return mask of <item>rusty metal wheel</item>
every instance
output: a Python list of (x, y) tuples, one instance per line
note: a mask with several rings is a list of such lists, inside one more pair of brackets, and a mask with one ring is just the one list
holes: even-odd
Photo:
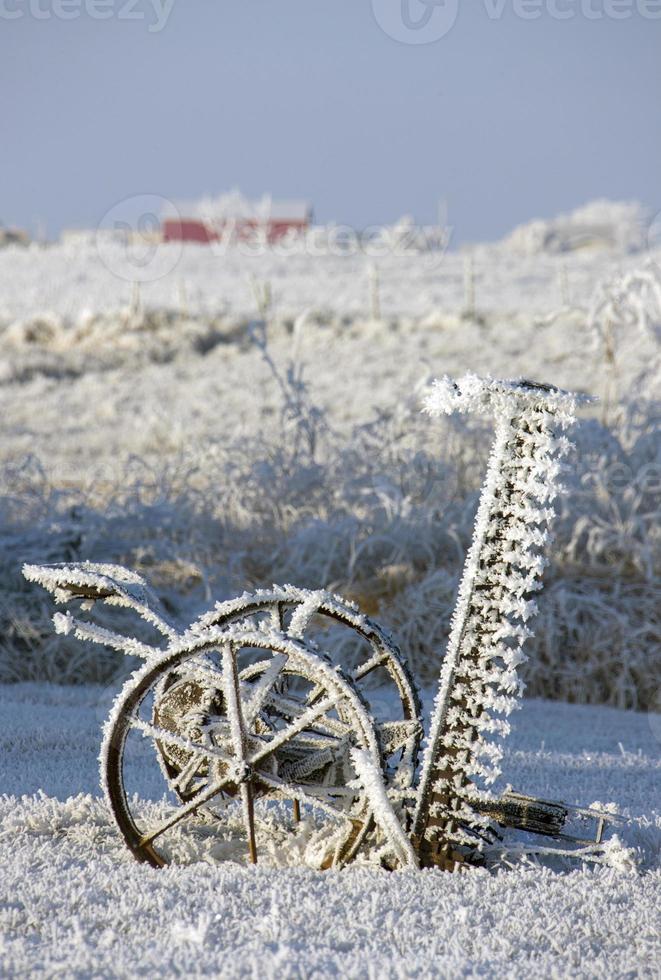
[(357, 779), (350, 752), (355, 747), (366, 753), (380, 772), (381, 762), (378, 740), (366, 708), (348, 677), (301, 641), (277, 632), (244, 627), (205, 629), (205, 639), (146, 665), (125, 687), (119, 697), (105, 736), (102, 764), (108, 798), (121, 833), (134, 856), (155, 866), (199, 860), (230, 860), (271, 865), (304, 864), (315, 868), (340, 867), (357, 854), (373, 830), (370, 804)]
[(273, 628), (290, 637), (301, 640), (312, 649), (321, 649), (345, 672), (368, 707), (378, 734), (384, 771), (388, 784), (402, 791), (410, 789), (414, 781), (422, 730), (420, 698), (407, 665), (389, 634), (351, 603), (327, 591), (303, 589), (288, 585), (241, 596), (219, 604), (192, 626), (192, 633), (203, 637), (207, 629), (228, 628), (237, 625)]

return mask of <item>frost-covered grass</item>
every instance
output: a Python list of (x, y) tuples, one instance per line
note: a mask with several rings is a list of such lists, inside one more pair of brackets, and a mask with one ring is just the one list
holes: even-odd
[[(406, 254), (386, 246), (379, 257), (357, 246), (342, 254), (340, 249), (293, 248), (286, 256), (274, 250), (209, 247), (168, 243), (155, 254), (138, 245), (132, 259), (123, 246), (103, 242), (103, 261), (93, 241), (82, 244), (4, 248), (0, 254), (0, 319), (9, 322), (47, 312), (76, 321), (83, 313), (111, 312), (130, 304), (135, 294), (131, 276), (132, 268), (139, 279), (151, 272), (172, 271), (143, 285), (139, 294), (147, 307), (174, 307), (188, 313), (245, 315), (254, 312), (254, 296), (248, 280), (270, 282), (276, 307), (288, 316), (296, 317), (302, 308), (308, 307), (331, 316), (364, 316), (369, 309), (369, 267), (378, 269), (381, 311), (385, 317), (425, 317), (434, 312), (454, 312), (464, 306), (464, 253), (435, 251)], [(545, 254), (535, 228), (528, 227), (532, 233), (499, 245), (478, 245), (473, 248), (476, 304), (479, 310), (545, 315), (565, 302), (567, 291), (572, 304), (587, 305), (597, 281), (640, 266), (641, 257), (616, 248), (609, 250), (582, 248), (568, 254)], [(638, 227), (638, 247), (644, 237)], [(659, 262), (659, 248), (651, 255)]]
[(456, 875), (433, 871), (390, 873), (352, 867), (339, 873), (244, 868), (234, 865), (195, 864), (159, 872), (134, 862), (119, 839), (96, 787), (100, 721), (108, 710), (111, 690), (92, 686), (62, 687), (45, 684), (20, 684), (0, 687), (2, 769), (0, 807), (0, 968), (6, 976), (220, 975), (227, 976), (429, 976), (656, 976), (658, 971), (661, 927), (661, 733), (656, 716), (605, 708), (527, 701), (515, 718), (515, 730), (506, 744), (503, 776), (519, 789), (575, 802), (614, 802), (633, 820), (621, 832), (623, 847), (633, 848), (640, 867), (578, 867), (523, 864)]
[[(439, 668), (463, 557), (470, 535), (490, 434), (481, 422), (427, 420), (418, 412), (426, 379), (469, 369), (498, 376), (522, 375), (609, 397), (607, 404), (582, 411), (574, 457), (526, 670), (531, 695), (643, 708), (656, 705), (660, 686), (658, 491), (661, 471), (654, 370), (659, 358), (653, 328), (661, 316), (647, 292), (628, 305), (614, 273), (635, 269), (641, 258), (604, 253), (516, 259), (500, 250), (479, 249), (475, 259), (478, 318), (461, 318), (463, 259), (450, 254), (436, 267), (426, 255), (380, 261), (382, 322), (365, 321), (366, 269), (362, 258), (220, 259), (198, 248), (187, 249), (176, 272), (143, 291), (144, 309), (130, 308), (131, 290), (101, 267), (94, 253), (54, 250), (0, 253), (6, 328), (0, 335), (5, 381), (0, 390), (3, 417), (0, 598), (0, 677), (6, 680), (45, 678), (68, 681), (108, 680), (121, 665), (116, 656), (52, 634), (50, 599), (19, 578), (22, 561), (93, 560), (125, 562), (148, 576), (179, 621), (187, 622), (213, 600), (277, 581), (331, 588), (355, 599), (392, 630), (419, 678), (431, 679)], [(273, 283), (275, 301), (264, 337), (246, 281), (249, 274)], [(566, 265), (573, 307), (558, 309), (560, 269)], [(177, 302), (178, 276), (188, 279), (186, 310)], [(605, 308), (611, 320), (606, 334), (590, 321)], [(640, 302), (646, 309), (644, 326), (637, 323)]]

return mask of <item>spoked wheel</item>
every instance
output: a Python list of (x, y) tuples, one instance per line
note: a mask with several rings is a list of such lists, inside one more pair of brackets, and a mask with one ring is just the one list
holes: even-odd
[(233, 629), (217, 631), (213, 642), (170, 654), (129, 681), (119, 698), (104, 745), (106, 791), (117, 823), (133, 855), (158, 867), (171, 862), (229, 860), (278, 866), (301, 863), (315, 868), (338, 867), (352, 859), (374, 831), (367, 797), (357, 781), (350, 754), (353, 747), (365, 750), (380, 769), (379, 743), (364, 706), (348, 678), (299, 641), (281, 634)]
[(313, 648), (323, 649), (350, 678), (368, 708), (376, 726), (385, 770), (389, 784), (403, 791), (413, 785), (422, 730), (420, 700), (407, 665), (389, 635), (375, 622), (363, 614), (351, 603), (324, 590), (310, 590), (284, 586), (249, 594), (219, 604), (193, 626), (192, 630), (202, 636), (208, 629), (229, 628), (239, 625), (245, 628), (272, 628)]

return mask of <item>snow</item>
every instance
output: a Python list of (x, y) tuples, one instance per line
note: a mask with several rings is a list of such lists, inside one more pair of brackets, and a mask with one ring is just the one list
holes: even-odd
[(613, 802), (638, 821), (622, 830), (623, 847), (634, 847), (642, 863), (636, 872), (621, 863), (622, 847), (613, 856), (615, 867), (571, 866), (512, 862), (514, 867), (454, 874), (432, 871), (384, 872), (359, 868), (320, 873), (297, 869), (270, 870), (204, 863), (158, 871), (135, 863), (116, 833), (96, 785), (99, 726), (107, 711), (110, 688), (20, 684), (0, 687), (2, 771), (0, 778), (0, 921), (2, 925), (0, 967), (6, 976), (105, 976), (190, 974), (238, 977), (339, 975), (353, 977), (473, 976), (655, 976), (661, 951), (661, 733), (653, 715), (533, 700), (525, 702), (505, 751), (504, 774), (518, 790), (576, 802)]

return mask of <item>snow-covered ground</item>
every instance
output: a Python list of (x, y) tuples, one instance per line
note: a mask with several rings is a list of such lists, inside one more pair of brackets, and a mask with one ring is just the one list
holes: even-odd
[[(203, 246), (169, 244), (161, 246), (167, 275), (141, 285), (141, 297), (147, 305), (184, 308), (189, 312), (245, 314), (255, 312), (250, 277), (271, 283), (274, 301), (282, 312), (296, 316), (305, 306), (342, 315), (365, 315), (369, 310), (368, 267), (375, 263), (379, 271), (382, 313), (386, 316), (423, 316), (435, 311), (452, 311), (461, 307), (464, 299), (464, 256), (454, 252), (404, 256), (387, 256), (374, 260), (361, 253), (354, 255), (294, 255), (283, 259), (270, 251), (254, 257), (232, 249), (222, 256)], [(61, 245), (49, 247), (11, 248), (0, 252), (0, 274), (3, 284), (0, 309), (2, 319), (21, 318), (50, 310), (60, 315), (76, 317), (85, 311), (110, 311), (130, 302), (134, 292), (130, 266), (123, 265), (123, 249), (116, 245), (118, 277), (103, 263), (94, 245), (79, 247)], [(562, 256), (524, 256), (482, 248), (475, 253), (475, 288), (477, 304), (501, 312), (538, 312), (556, 308), (562, 304), (561, 272), (563, 264), (568, 266), (568, 286), (573, 302), (587, 302), (597, 278), (639, 265), (640, 257), (609, 253)]]
[[(164, 458), (195, 446), (201, 449), (260, 428), (268, 432), (281, 395), (249, 331), (258, 316), (255, 292), (268, 284), (271, 298), (267, 314), (270, 353), (281, 366), (293, 355), (304, 365), (314, 400), (330, 412), (333, 424), (345, 427), (366, 421), (408, 397), (418, 381), (442, 373), (489, 372), (495, 376), (528, 376), (603, 396), (608, 371), (589, 316), (606, 285), (643, 266), (661, 270), (661, 248), (637, 255), (606, 249), (586, 249), (568, 254), (521, 255), (500, 245), (481, 245), (472, 252), (472, 300), (466, 295), (466, 256), (456, 252), (382, 256), (378, 261), (363, 255), (248, 255), (235, 247), (220, 255), (204, 246), (159, 245), (167, 275), (141, 285), (137, 299), (134, 283), (109, 269), (93, 244), (0, 249), (0, 391), (4, 428), (2, 457), (14, 460), (32, 452), (49, 471), (77, 484), (104, 469), (116, 474), (126, 457)], [(618, 387), (609, 397), (629, 396), (632, 383), (654, 358), (655, 345), (634, 326), (615, 337)], [(371, 267), (377, 268), (380, 318), (372, 321)], [(642, 297), (653, 318), (661, 315), (661, 295)], [(125, 273), (123, 248), (117, 244), (115, 269)], [(297, 317), (301, 323), (294, 343), (291, 332)]]
[[(556, 867), (532, 863), (455, 875), (435, 871), (386, 873), (364, 868), (322, 873), (298, 869), (264, 870), (206, 863), (157, 871), (135, 863), (119, 839), (97, 788), (98, 731), (112, 696), (109, 688), (20, 684), (0, 688), (2, 771), (0, 809), (0, 971), (6, 976), (102, 976), (211, 975), (259, 977), (402, 977), (417, 976), (656, 977), (661, 953), (661, 727), (658, 716), (600, 708), (535, 701), (525, 702), (506, 750), (503, 773), (516, 789), (578, 803), (613, 802), (633, 820), (622, 831), (610, 866)], [(638, 860), (638, 868), (628, 867), (628, 856)]]

